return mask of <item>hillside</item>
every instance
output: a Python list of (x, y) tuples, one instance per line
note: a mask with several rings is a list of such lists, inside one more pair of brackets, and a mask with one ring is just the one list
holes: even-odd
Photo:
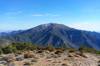
[(33, 44), (29, 43), (13, 43), (9, 45), (4, 47), (0, 48), (0, 66), (100, 66), (100, 51), (93, 50), (95, 49), (81, 47), (77, 50), (73, 48), (56, 48), (52, 46), (44, 47), (46, 48), (38, 46), (37, 46)]
[(39, 51), (35, 51), (35, 50), (33, 51), (28, 51), (28, 52), (26, 51), (22, 52), (19, 54), (13, 54), (15, 53), (9, 54), (4, 55), (6, 54), (4, 54), (0, 56), (0, 66), (100, 66), (100, 56), (98, 55), (93, 54), (89, 53), (84, 53), (84, 54), (86, 57), (81, 56), (76, 53), (68, 53), (67, 51), (61, 52), (63, 53), (56, 54), (56, 51), (50, 52), (46, 50), (41, 52)]
[[(78, 47), (83, 46), (96, 49), (99, 50), (100, 50), (100, 35), (99, 33), (86, 31), (79, 30), (72, 28), (66, 26), (61, 24), (50, 23), (48, 24), (43, 24), (27, 30), (13, 32), (0, 34), (0, 39), (4, 39), (3, 42), (9, 41), (10, 42), (28, 42), (39, 45), (39, 46), (43, 46), (44, 47), (50, 45), (56, 47), (72, 48), (80, 48)], [(7, 41), (4, 41), (5, 40)]]

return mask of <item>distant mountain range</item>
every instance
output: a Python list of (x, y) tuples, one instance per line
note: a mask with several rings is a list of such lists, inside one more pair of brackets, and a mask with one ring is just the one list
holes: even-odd
[(87, 31), (79, 30), (72, 28), (66, 26), (61, 24), (50, 23), (48, 24), (43, 24), (27, 30), (19, 31), (15, 31), (8, 33), (0, 33), (0, 44), (3, 45), (8, 44), (14, 42), (30, 42), (34, 44), (36, 44), (40, 46), (46, 46), (51, 45), (55, 47), (63, 47), (72, 48), (70, 47), (75, 48), (79, 48), (80, 46), (84, 46), (92, 48), (99, 50), (100, 50), (100, 33), (93, 32)]

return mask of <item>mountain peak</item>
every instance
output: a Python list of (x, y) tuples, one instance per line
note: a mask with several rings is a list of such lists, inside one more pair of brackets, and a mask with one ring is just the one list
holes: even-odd
[(42, 24), (36, 27), (48, 28), (56, 28), (57, 29), (62, 28), (65, 29), (63, 28), (67, 29), (71, 29), (71, 28), (62, 24), (52, 23), (48, 23), (46, 24)]
[(58, 25), (55, 23), (48, 23), (46, 24), (45, 24), (40, 25), (46, 27)]
[(0, 37), (2, 39), (4, 38), (11, 41), (20, 42), (33, 42), (31, 43), (36, 44), (40, 46), (48, 46), (48, 44), (50, 44), (55, 47), (65, 47), (70, 48), (70, 47), (74, 48), (78, 48), (82, 45), (83, 47), (83, 45), (87, 47), (96, 48), (94, 49), (100, 50), (100, 34), (96, 33), (95, 34), (90, 32), (79, 30), (65, 26), (66, 25), (53, 23), (49, 23), (47, 24), (43, 24), (27, 30), (19, 32), (19, 31), (15, 34), (16, 33), (7, 34), (7, 36)]
[(48, 24), (43, 24), (41, 25), (48, 26), (56, 26), (61, 25), (65, 26), (66, 25), (55, 23), (46, 23)]

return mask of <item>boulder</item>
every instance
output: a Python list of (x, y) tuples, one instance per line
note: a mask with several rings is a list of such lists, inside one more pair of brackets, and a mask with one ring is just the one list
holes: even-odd
[[(6, 61), (0, 61), (0, 64), (6, 65), (7, 63)], [(2, 66), (0, 65), (0, 66)]]
[(2, 59), (8, 62), (11, 62), (16, 60), (15, 55), (13, 54), (9, 54), (4, 57)]
[(24, 60), (24, 55), (20, 55), (16, 56), (16, 61), (20, 61)]

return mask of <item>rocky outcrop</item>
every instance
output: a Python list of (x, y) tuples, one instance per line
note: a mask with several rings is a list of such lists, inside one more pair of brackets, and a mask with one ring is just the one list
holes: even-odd
[[(71, 57), (69, 57), (69, 53), (66, 51), (64, 51), (59, 54), (55, 54), (55, 51), (51, 52), (47, 51), (43, 51), (42, 53), (38, 53), (35, 51), (31, 51), (29, 52), (30, 51), (26, 52), (22, 52), (22, 54), (18, 54), (18, 55), (13, 54), (1, 55), (0, 58), (0, 66), (99, 66), (100, 62), (100, 56), (93, 54), (89, 53), (85, 53), (85, 56), (87, 57), (80, 56), (82, 55), (77, 55), (77, 53), (70, 53)], [(27, 54), (27, 53), (30, 55), (27, 55), (27, 58), (23, 56), (25, 55), (23, 54)]]

